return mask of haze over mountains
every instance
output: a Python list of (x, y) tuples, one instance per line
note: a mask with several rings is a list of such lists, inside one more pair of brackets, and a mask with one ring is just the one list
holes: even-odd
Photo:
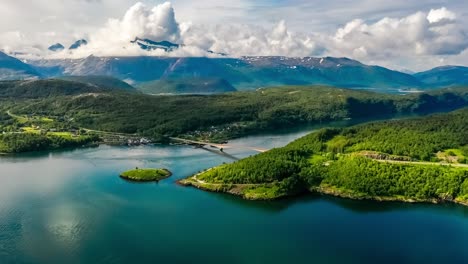
[[(133, 85), (143, 85), (148, 82), (167, 85), (160, 92), (168, 92), (167, 84), (179, 85), (179, 90), (189, 92), (187, 84), (204, 84), (208, 79), (211, 87), (215, 83), (223, 87), (216, 92), (233, 91), (232, 87), (239, 90), (248, 89), (254, 89), (265, 86), (286, 85), (319, 84), (355, 88), (376, 88), (423, 89), (462, 85), (468, 84), (468, 68), (460, 66), (449, 66), (436, 68), (428, 71), (414, 74), (409, 74), (392, 70), (378, 66), (365, 65), (355, 60), (329, 57), (322, 58), (306, 57), (300, 58), (278, 57), (259, 57), (224, 58), (188, 57), (181, 58), (173, 57), (151, 57), (147, 56), (133, 57), (99, 57), (91, 56), (81, 59), (46, 59), (24, 62), (0, 52), (0, 80), (40, 78), (48, 78), (64, 76), (109, 76), (124, 80)], [(198, 86), (197, 92), (202, 92)], [(163, 80), (165, 82), (154, 82)]]

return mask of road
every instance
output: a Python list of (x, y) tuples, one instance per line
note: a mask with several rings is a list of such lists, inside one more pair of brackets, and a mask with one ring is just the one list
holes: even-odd
[(253, 150), (259, 152), (264, 152), (268, 151), (267, 149), (263, 149), (261, 148), (248, 146), (238, 145), (219, 144), (207, 142), (197, 141), (174, 137), (170, 137), (171, 140), (193, 145), (208, 146), (215, 147), (219, 149), (237, 148), (241, 148)]
[(420, 162), (402, 161), (386, 160), (382, 160), (374, 159), (373, 160), (384, 163), (402, 164), (411, 165), (423, 165), (442, 166), (447, 166), (464, 168), (468, 168), (468, 164), (460, 164), (446, 163), (428, 162)]

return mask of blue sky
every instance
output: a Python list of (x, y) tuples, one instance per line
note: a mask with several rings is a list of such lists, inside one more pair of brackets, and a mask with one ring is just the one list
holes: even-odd
[[(137, 1), (133, 0), (1, 0), (0, 5), (0, 48), (7, 51), (40, 52), (57, 41), (67, 45), (76, 39), (83, 37), (94, 41), (92, 53), (99, 53), (107, 38), (112, 43), (122, 46), (118, 41), (124, 41), (137, 35), (155, 38), (167, 37), (190, 45), (193, 49), (187, 49), (184, 54), (198, 53), (200, 49), (210, 48), (236, 55), (344, 56), (360, 60), (366, 63), (377, 64), (393, 68), (418, 70), (446, 64), (464, 64), (468, 57), (468, 4), (461, 0), (427, 0), (421, 1), (399, 0), (259, 0), (255, 1), (245, 0), (171, 0), (171, 8), (158, 7), (156, 13), (152, 12), (153, 8), (162, 4), (159, 0), (142, 0), (144, 8), (134, 11), (133, 18), (148, 23), (140, 25), (134, 21), (124, 21), (124, 16)], [(129, 25), (135, 27), (144, 26), (145, 30), (128, 30)], [(124, 55), (115, 50), (113, 55)], [(90, 50), (80, 53), (85, 55)], [(433, 19), (429, 22), (430, 13)], [(122, 31), (126, 34), (118, 36)], [(171, 17), (173, 11), (176, 17)]]

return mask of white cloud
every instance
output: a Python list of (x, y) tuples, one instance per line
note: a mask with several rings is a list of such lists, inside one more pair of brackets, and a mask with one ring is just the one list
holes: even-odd
[(2, 39), (3, 44), (2, 49), (7, 52), (9, 53), (14, 52), (16, 48), (18, 43), (20, 43), (24, 40), (24, 36), (21, 32), (17, 31), (8, 31), (10, 32), (5, 32), (1, 34), (0, 35), (0, 39)]
[(429, 56), (447, 56), (461, 54), (468, 46), (467, 32), (463, 24), (457, 21), (454, 13), (444, 8), (432, 9), (429, 13), (419, 12), (413, 14), (402, 18), (384, 18), (374, 23), (367, 23), (363, 20), (357, 19), (348, 23), (343, 27), (338, 29), (330, 42), (334, 44), (328, 49), (330, 53), (335, 55), (352, 56), (357, 59), (368, 61), (370, 60), (379, 61), (392, 60), (396, 58), (406, 57), (409, 61), (416, 56), (424, 57)]
[[(130, 43), (137, 38), (148, 38), (157, 41), (165, 40), (177, 43), (181, 42), (179, 25), (175, 18), (175, 13), (171, 3), (167, 2), (151, 7), (139, 2), (127, 10), (124, 16), (120, 19), (113, 18), (108, 20), (105, 26), (90, 34), (87, 37), (89, 44), (73, 51), (64, 50), (63, 52), (49, 55), (53, 57), (83, 57), (91, 55), (102, 56), (125, 56), (148, 55), (161, 56), (166, 54), (162, 51), (155, 51), (149, 52), (140, 49), (138, 45)], [(182, 49), (176, 53), (182, 55), (190, 53)], [(198, 53), (192, 49), (191, 52)]]
[(427, 20), (431, 23), (438, 23), (446, 21), (446, 22), (450, 22), (456, 20), (456, 14), (448, 10), (444, 7), (443, 7), (439, 9), (431, 9), (428, 15), (427, 16)]
[(275, 55), (294, 56), (309, 56), (314, 54), (317, 50), (317, 44), (308, 37), (302, 34), (292, 33), (288, 30), (284, 21), (281, 21), (271, 29), (267, 29), (262, 27), (249, 25), (241, 25), (237, 24), (231, 25), (202, 26), (184, 25), (183, 36), (185, 44), (189, 45), (198, 46), (206, 50), (211, 50), (220, 53), (225, 53), (234, 56), (254, 55), (261, 56)]
[[(210, 50), (235, 56), (248, 55), (322, 56), (343, 56), (395, 68), (411, 68), (416, 70), (440, 65), (444, 62), (459, 61), (468, 46), (465, 5), (459, 0), (444, 3), (447, 7), (438, 8), (441, 1), (431, 0), (416, 3), (403, 0), (384, 1), (380, 0), (357, 0), (353, 1), (317, 0), (318, 4), (306, 0), (274, 1), (263, 0), (259, 1), (243, 0), (236, 1), (220, 0), (201, 0), (196, 2), (185, 0), (173, 0), (173, 5), (154, 0), (143, 0), (122, 13), (135, 0), (77, 0), (66, 2), (62, 0), (35, 0), (28, 9), (36, 10), (25, 17), (26, 21), (17, 23), (18, 28), (7, 22), (13, 20), (22, 12), (29, 12), (21, 8), (31, 0), (3, 0), (0, 4), (0, 33), (1, 42), (0, 49), (36, 53), (40, 51), (54, 57), (115, 56), (151, 55), (156, 56), (214, 56), (206, 52)], [(136, 37), (163, 40), (186, 44), (171, 55), (160, 50), (148, 52), (129, 42)], [(49, 45), (59, 42), (67, 46), (79, 38), (86, 38), (90, 44), (72, 53), (66, 52), (54, 54), (46, 52)]]
[[(213, 51), (219, 53), (225, 53), (231, 56), (259, 55), (311, 56), (318, 49), (314, 41), (308, 36), (292, 33), (287, 29), (285, 21), (281, 21), (271, 29), (256, 26), (235, 24), (231, 25), (216, 25), (212, 26), (200, 25), (195, 26), (191, 23), (182, 23), (180, 26), (175, 17), (175, 12), (171, 4), (167, 2), (151, 7), (139, 2), (131, 7), (121, 19), (109, 19), (105, 26), (89, 36), (89, 44), (74, 51), (64, 51), (50, 56), (57, 57), (82, 57), (91, 55), (102, 56), (131, 56), (142, 55), (165, 56), (215, 56), (207, 51)], [(166, 40), (185, 45), (174, 52), (168, 53), (161, 50), (147, 51), (142, 50), (138, 45), (130, 43), (137, 37), (160, 41)]]

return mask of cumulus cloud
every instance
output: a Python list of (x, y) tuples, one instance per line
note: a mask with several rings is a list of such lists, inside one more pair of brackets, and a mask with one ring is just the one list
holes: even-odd
[(455, 14), (445, 8), (431, 9), (428, 13), (418, 12), (403, 18), (384, 18), (374, 23), (367, 23), (363, 20), (357, 19), (348, 23), (343, 27), (338, 29), (336, 33), (332, 38), (333, 46), (331, 52), (337, 54), (341, 54), (347, 56), (352, 56), (359, 59), (367, 59), (382, 60), (391, 58), (407, 56), (450, 55), (459, 54), (465, 50), (468, 46), (468, 42), (467, 33), (463, 25), (457, 21)]
[[(82, 57), (91, 55), (102, 56), (130, 56), (141, 55), (164, 56), (217, 56), (210, 52), (229, 54), (230, 56), (259, 55), (310, 56), (317, 52), (318, 47), (310, 36), (290, 32), (287, 27), (285, 21), (281, 21), (271, 29), (258, 26), (236, 24), (230, 25), (195, 25), (187, 22), (179, 24), (176, 19), (174, 9), (169, 2), (151, 7), (141, 3), (137, 3), (130, 8), (121, 19), (110, 19), (103, 28), (88, 36), (89, 44), (73, 51), (66, 51), (50, 55), (54, 57)], [(180, 48), (170, 53), (160, 50), (144, 51), (137, 45), (130, 42), (136, 38), (146, 38), (155, 41), (161, 41), (165, 40), (184, 45)]]
[(456, 20), (456, 14), (448, 10), (444, 7), (443, 7), (439, 9), (431, 9), (428, 15), (427, 14), (427, 19), (429, 22), (430, 23), (437, 23), (447, 21), (445, 22), (450, 22)]
[(5, 52), (10, 53), (14, 52), (19, 43), (21, 43), (25, 38), (23, 34), (21, 32), (17, 31), (8, 31), (10, 32), (5, 32), (1, 34), (0, 35), (0, 39), (2, 39), (3, 43), (2, 48)]
[(309, 56), (314, 54), (318, 49), (316, 43), (308, 36), (302, 34), (292, 33), (287, 29), (285, 21), (281, 21), (271, 29), (262, 27), (249, 25), (241, 25), (237, 24), (229, 25), (203, 26), (184, 25), (183, 36), (185, 45), (197, 46), (207, 50), (211, 50), (220, 53), (224, 53), (233, 56), (255, 55), (260, 56), (276, 55), (293, 56)]
[[(105, 26), (93, 33), (89, 34), (88, 39), (89, 44), (73, 51), (64, 51), (61, 53), (51, 55), (57, 57), (64, 56), (79, 57), (88, 56), (92, 54), (99, 56), (121, 56), (144, 55), (164, 55), (164, 51), (154, 51), (150, 52), (141, 50), (137, 45), (130, 43), (137, 38), (147, 38), (156, 41), (161, 41), (165, 40), (177, 43), (181, 43), (180, 29), (179, 24), (176, 20), (174, 10), (171, 3), (167, 2), (151, 7), (139, 2), (129, 8), (125, 14), (121, 19), (109, 19)], [(185, 54), (184, 51), (179, 51), (180, 55)]]
[[(74, 58), (92, 56), (217, 56), (210, 52), (221, 53), (234, 57), (251, 55), (256, 56), (341, 56), (354, 58), (370, 64), (379, 64), (392, 67), (399, 64), (405, 67), (415, 68), (415, 63), (427, 67), (427, 64), (435, 65), (449, 61), (454, 61), (453, 57), (465, 54), (468, 46), (468, 34), (464, 21), (454, 12), (444, 7), (411, 13), (405, 16), (386, 17), (370, 22), (364, 18), (351, 20), (335, 31), (323, 32), (307, 32), (299, 33), (288, 28), (288, 21), (282, 20), (270, 24), (256, 23), (245, 24), (232, 22), (202, 23), (194, 23), (184, 20), (186, 16), (176, 18), (176, 13), (171, 3), (167, 2), (152, 6), (141, 3), (134, 4), (119, 18), (108, 19), (100, 28), (82, 32), (73, 32), (75, 39), (86, 38), (89, 44), (73, 51), (54, 53), (47, 51), (47, 46), (60, 41), (60, 36), (53, 32), (37, 32), (33, 34), (25, 35), (19, 31), (12, 30), (0, 35), (2, 42), (0, 48), (7, 51), (22, 51), (54, 58), (70, 57)], [(173, 52), (168, 53), (162, 50), (145, 51), (131, 41), (138, 37), (159, 41), (165, 40), (184, 45)], [(44, 23), (56, 23), (62, 18), (52, 15), (43, 18)], [(49, 39), (47, 45), (30, 47), (42, 39)], [(77, 2), (96, 3), (108, 3), (110, 0), (92, 1), (80, 0)], [(66, 47), (72, 41), (68, 35), (69, 43), (61, 41)]]

